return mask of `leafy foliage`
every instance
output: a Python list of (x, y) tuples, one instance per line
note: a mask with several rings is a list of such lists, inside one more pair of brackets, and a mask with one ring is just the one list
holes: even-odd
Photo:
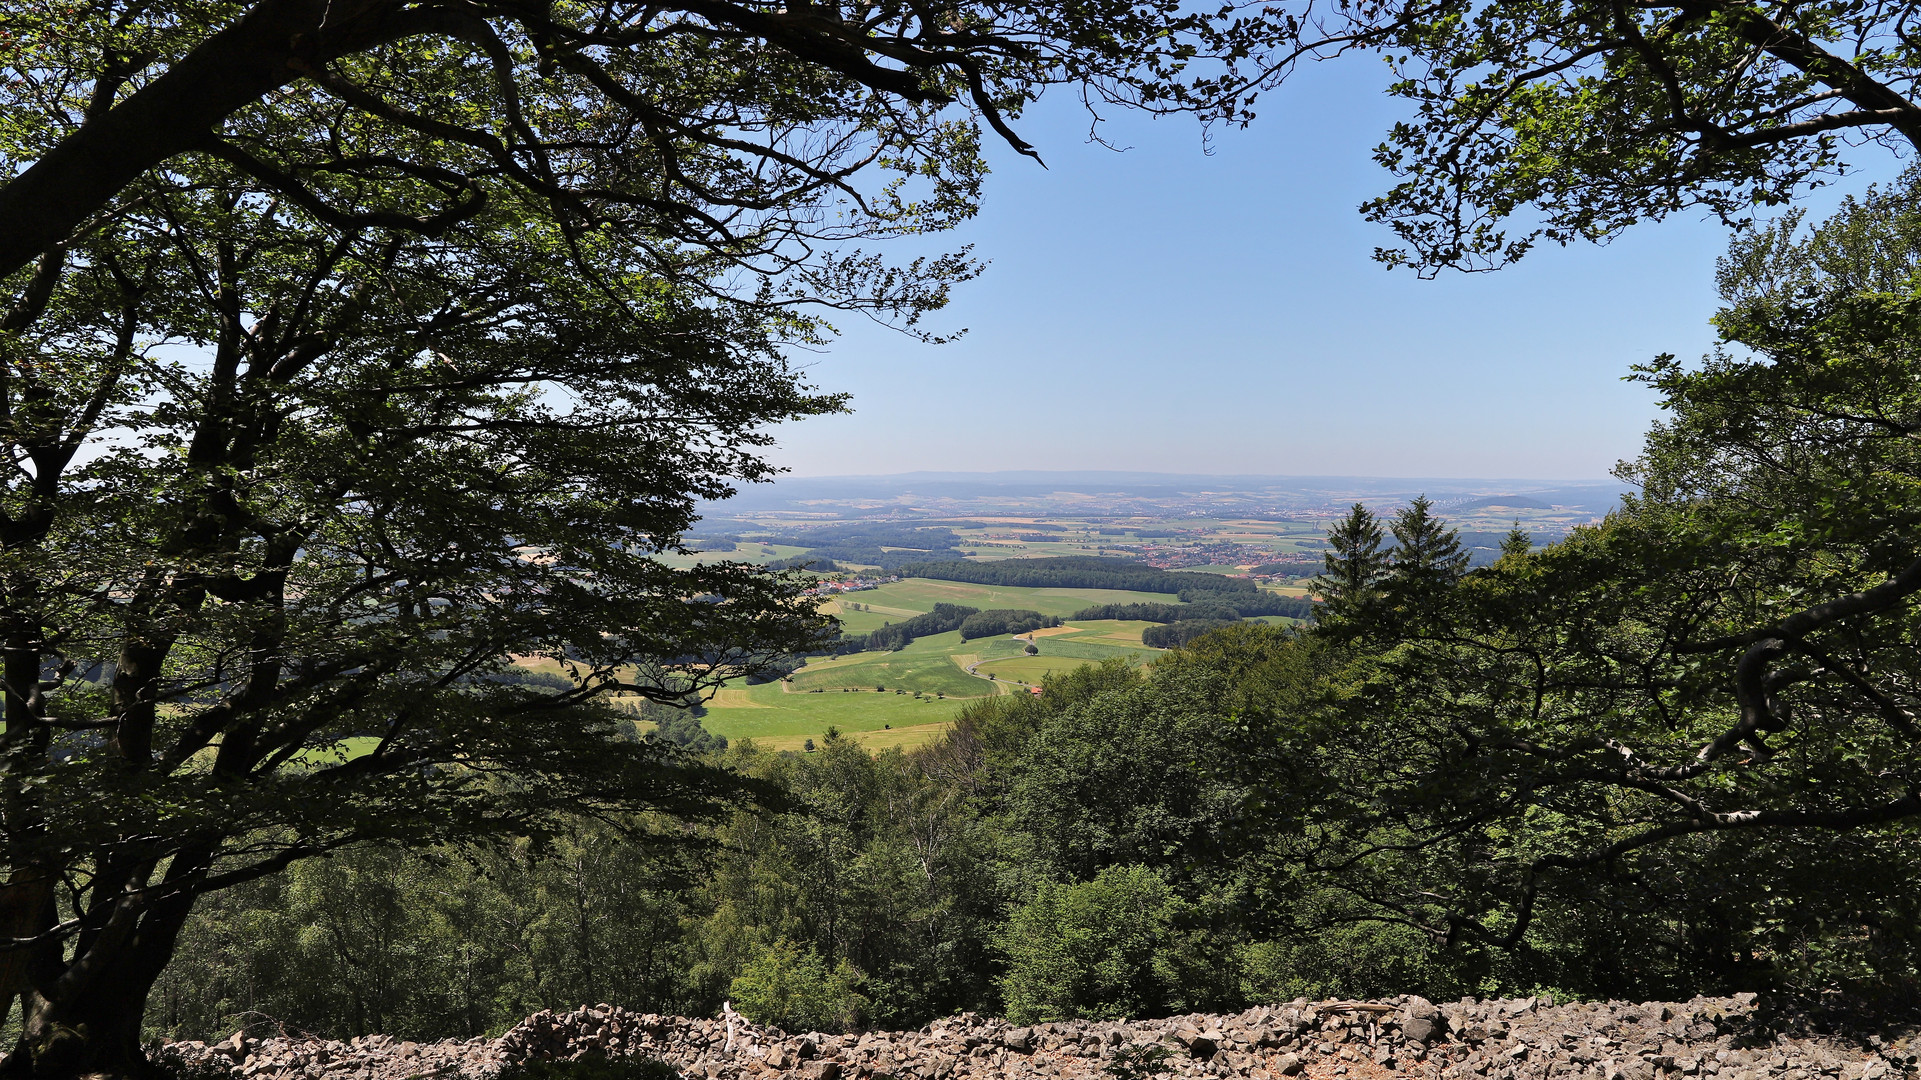
[[(1671, 415), (1622, 473), (1643, 490), (1607, 521), (1538, 551), (1516, 540), (1494, 566), (1459, 575), (1444, 542), (1398, 560), (1341, 627), (1355, 657), (1320, 719), (1279, 723), (1275, 755), (1303, 785), (1273, 807), (1315, 841), (1304, 867), (1342, 867), (1344, 886), (1382, 919), (1424, 929), (1482, 965), (1586, 993), (1664, 993), (1741, 985), (1819, 985), (1881, 995), (1913, 992), (1913, 929), (1906, 903), (1883, 893), (1882, 872), (1911, 865), (1921, 797), (1913, 776), (1914, 594), (1921, 589), (1921, 565), (1910, 541), (1920, 467), (1908, 436), (1920, 418), (1916, 281), (1891, 243), (1912, 234), (1912, 177), (1899, 192), (1878, 193), (1807, 236), (1791, 221), (1736, 243), (1721, 273), (1727, 306), (1715, 320), (1729, 346), (1690, 368), (1664, 356), (1637, 373), (1661, 392)], [(1435, 535), (1411, 507), (1395, 524)]]
[(1490, 269), (1520, 258), (1538, 243), (1605, 242), (1633, 224), (1696, 208), (1736, 226), (1754, 223), (1757, 211), (1785, 205), (1846, 171), (1850, 147), (1914, 144), (1921, 138), (1921, 111), (1911, 98), (1920, 58), (1904, 29), (1916, 15), (1912, 6), (1838, 3), (1698, 5), (1666, 1), (1627, 6), (1584, 0), (1412, 1), (1393, 0), (1319, 12), (1306, 3), (1292, 8), (1303, 58), (1357, 49), (1378, 51), (1395, 72), (1389, 91), (1412, 105), (1412, 116), (1394, 125), (1375, 156), (1402, 178), (1390, 191), (1364, 205), (1366, 215), (1395, 229), (1402, 246), (1377, 250), (1377, 258), (1432, 273), (1441, 268)]
[(902, 648), (917, 638), (958, 630), (970, 619), (980, 614), (979, 610), (968, 606), (936, 602), (933, 610), (898, 623), (889, 623), (865, 636), (865, 648), (869, 650), (896, 649)]
[(1166, 1074), (1173, 1069), (1167, 1062), (1174, 1056), (1174, 1050), (1162, 1043), (1137, 1043), (1116, 1048), (1107, 1065), (1103, 1066), (1103, 1072), (1117, 1080), (1150, 1080)]
[(1200, 618), (1180, 620), (1163, 625), (1145, 628), (1142, 633), (1142, 643), (1153, 648), (1177, 648), (1238, 621), (1238, 619), (1229, 620)]
[(755, 1022), (797, 1031), (846, 1030), (858, 1023), (867, 1002), (854, 990), (859, 978), (844, 959), (830, 970), (811, 949), (802, 949), (785, 940), (775, 940), (750, 959), (729, 985), (729, 993), (744, 1015)]
[(961, 639), (968, 640), (984, 637), (1026, 633), (1038, 629), (1058, 626), (1062, 623), (1058, 617), (1042, 615), (1036, 611), (1021, 609), (991, 609), (968, 616), (959, 627)]
[(1071, 885), (1041, 884), (1034, 897), (1011, 914), (1000, 942), (1009, 962), (1001, 987), (1009, 1019), (1021, 1024), (1078, 1018), (1119, 1019), (1167, 1010), (1170, 1002), (1180, 1000), (1183, 989), (1183, 951), (1196, 949), (1198, 942), (1182, 935), (1176, 926), (1184, 913), (1182, 902), (1152, 869), (1119, 866), (1105, 869), (1090, 881)]

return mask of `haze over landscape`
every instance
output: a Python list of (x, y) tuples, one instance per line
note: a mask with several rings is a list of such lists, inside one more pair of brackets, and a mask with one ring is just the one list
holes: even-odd
[(767, 484), (746, 486), (735, 498), (703, 505), (703, 514), (711, 520), (769, 515), (811, 519), (965, 513), (999, 515), (1110, 515), (1160, 518), (1281, 515), (1308, 518), (1338, 516), (1356, 501), (1388, 510), (1424, 494), (1445, 510), (1471, 503), (1490, 504), (1490, 496), (1526, 496), (1502, 505), (1579, 510), (1598, 517), (1614, 506), (1628, 485), (1605, 477), (1581, 480), (1427, 478), (1330, 476), (1201, 475), (1163, 472), (1011, 470), (999, 472), (927, 472), (869, 476), (783, 477)]
[[(950, 235), (912, 241), (907, 249), (927, 254), (971, 244), (989, 266), (921, 324), (935, 333), (968, 332), (950, 345), (923, 345), (851, 315), (835, 319), (846, 335), (819, 353), (795, 353), (823, 388), (852, 393), (852, 413), (781, 426), (773, 459), (802, 476), (885, 474), (917, 470), (1126, 469), (1164, 472), (1469, 477), (1604, 478), (1659, 415), (1657, 396), (1621, 377), (1662, 352), (1696, 359), (1714, 343), (1715, 268), (1730, 232), (1692, 213), (1637, 227), (1606, 246), (1540, 247), (1509, 272), (1418, 277), (1370, 258), (1393, 234), (1362, 220), (1357, 207), (1392, 181), (1368, 154), (1401, 109), (1379, 92), (1383, 73), (1369, 64), (1324, 64), (1303, 70), (1294, 95), (1269, 98), (1251, 129), (1220, 129), (1206, 145), (1192, 124), (1114, 112), (1102, 129), (1121, 152), (1087, 141), (1088, 116), (1068, 95), (1050, 96), (1021, 119), (1020, 130), (1042, 148), (1045, 168), (990, 140), (985, 150), (994, 170), (982, 214)], [(1842, 185), (1813, 193), (1805, 203), (1815, 215), (1899, 167), (1872, 157)], [(964, 423), (952, 417), (952, 401), (967, 401)]]

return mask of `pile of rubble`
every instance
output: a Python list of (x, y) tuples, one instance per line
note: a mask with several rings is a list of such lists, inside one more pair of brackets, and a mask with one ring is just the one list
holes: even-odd
[(289, 1037), (253, 1038), (240, 1033), (214, 1045), (194, 1041), (166, 1044), (155, 1057), (177, 1075), (202, 1080), (232, 1077), (289, 1080), (298, 1077), (327, 1077), (333, 1080), (406, 1080), (413, 1077), (441, 1077), (479, 1080), (497, 1075), (505, 1061), (497, 1040), (477, 1039), (419, 1043), (378, 1035), (344, 1041)]
[(605, 1005), (564, 1013), (538, 1012), (497, 1039), (415, 1044), (378, 1036), (348, 1042), (239, 1036), (215, 1045), (178, 1042), (165, 1051), (185, 1072), (250, 1080), (489, 1080), (516, 1063), (597, 1056), (658, 1058), (689, 1080), (1091, 1080), (1108, 1076), (1117, 1052), (1139, 1061), (1142, 1047), (1166, 1047), (1157, 1069), (1181, 1080), (1236, 1077), (1245, 1080), (1683, 1080), (1903, 1080), (1917, 1075), (1917, 1049), (1909, 1038), (1820, 1036), (1786, 1023), (1762, 1023), (1750, 994), (1677, 1003), (1554, 1005), (1538, 998), (1434, 1005), (1416, 996), (1369, 1002), (1295, 1002), (1226, 1016), (1202, 1014), (1135, 1022), (1077, 1021), (1024, 1026), (970, 1014), (939, 1020), (918, 1031), (794, 1035), (751, 1024), (728, 1008), (719, 1020), (643, 1014)]

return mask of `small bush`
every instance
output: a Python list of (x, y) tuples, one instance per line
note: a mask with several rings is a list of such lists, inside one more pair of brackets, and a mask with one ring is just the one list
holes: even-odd
[(861, 977), (843, 960), (831, 970), (812, 948), (803, 948), (783, 939), (761, 949), (732, 982), (728, 992), (742, 1014), (752, 1021), (794, 1031), (824, 1030), (844, 1032), (858, 1023), (868, 1003), (857, 989)]
[(1069, 884), (1043, 883), (1031, 900), (1011, 914), (998, 944), (1009, 963), (1001, 984), (1008, 1017), (1018, 1023), (1075, 1019), (1115, 1019), (1159, 1013), (1185, 1003), (1188, 976), (1219, 964), (1199, 939), (1180, 925), (1188, 905), (1150, 867), (1106, 867), (1091, 881)]
[(1115, 1080), (1154, 1080), (1171, 1072), (1173, 1067), (1168, 1060), (1175, 1055), (1170, 1047), (1157, 1043), (1135, 1043), (1117, 1049), (1103, 1071)]

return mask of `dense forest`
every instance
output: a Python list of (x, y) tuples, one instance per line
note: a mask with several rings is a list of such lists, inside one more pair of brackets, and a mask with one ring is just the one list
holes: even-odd
[(1215, 618), (1202, 615), (1145, 628), (1142, 633), (1142, 643), (1150, 647), (1168, 649), (1184, 646), (1206, 634), (1240, 622), (1239, 618), (1229, 619)]
[(1249, 592), (1258, 589), (1253, 581), (1200, 572), (1172, 572), (1125, 559), (1085, 556), (998, 560), (991, 562), (944, 561), (919, 562), (899, 568), (901, 575), (997, 586), (1046, 588), (1099, 588), (1175, 594), (1188, 590), (1231, 592)]
[(1313, 601), (1306, 596), (1289, 596), (1262, 590), (1219, 591), (1210, 587), (1206, 589), (1184, 588), (1177, 596), (1184, 604), (1229, 609), (1243, 617), (1274, 615), (1300, 619), (1310, 618), (1313, 610)]
[(899, 650), (917, 638), (959, 630), (963, 640), (998, 635), (1024, 633), (1031, 630), (1061, 625), (1059, 618), (1024, 609), (997, 609), (984, 611), (964, 605), (936, 603), (933, 611), (895, 623), (889, 623), (865, 635), (845, 635), (828, 650), (836, 653)]
[[(954, 735), (924, 752), (873, 756), (832, 735), (815, 754), (770, 754), (740, 743), (710, 757), (763, 783), (780, 812), (743, 807), (704, 828), (710, 847), (669, 852), (633, 842), (659, 825), (645, 820), (593, 822), (522, 844), (408, 854), (369, 848), (302, 865), (289, 875), (228, 892), (197, 916), (155, 998), (151, 1027), (178, 1036), (221, 1034), (245, 1018), (344, 1036), (379, 1031), (410, 1037), (494, 1031), (546, 1002), (614, 1000), (642, 1009), (708, 1014), (726, 997), (751, 1015), (793, 1028), (912, 1027), (961, 1007), (1004, 1011), (1017, 1018), (1138, 1015), (1313, 994), (1385, 990), (1403, 972), (1419, 973), (1424, 988), (1460, 986), (1420, 934), (1344, 932), (1314, 948), (1266, 933), (1285, 909), (1249, 907), (1263, 862), (1238, 820), (1252, 787), (1217, 764), (1250, 737), (1224, 719), (1240, 702), (1219, 660), (1196, 654), (1143, 675), (1118, 662), (1049, 680), (1045, 695), (986, 699), (967, 708)], [(1291, 647), (1284, 634), (1256, 629), (1222, 655), (1263, 664)], [(766, 1011), (777, 984), (783, 1011)]]
[(1282, 559), (1252, 567), (1248, 572), (1254, 576), (1284, 576), (1301, 577), (1312, 576), (1321, 568), (1319, 557), (1299, 557)]
[(1190, 605), (1157, 603), (1116, 603), (1090, 606), (1077, 611), (1070, 617), (1076, 621), (1099, 620), (1116, 620), (1147, 621), (1160, 623), (1173, 622), (1183, 617), (1182, 612), (1190, 609)]

